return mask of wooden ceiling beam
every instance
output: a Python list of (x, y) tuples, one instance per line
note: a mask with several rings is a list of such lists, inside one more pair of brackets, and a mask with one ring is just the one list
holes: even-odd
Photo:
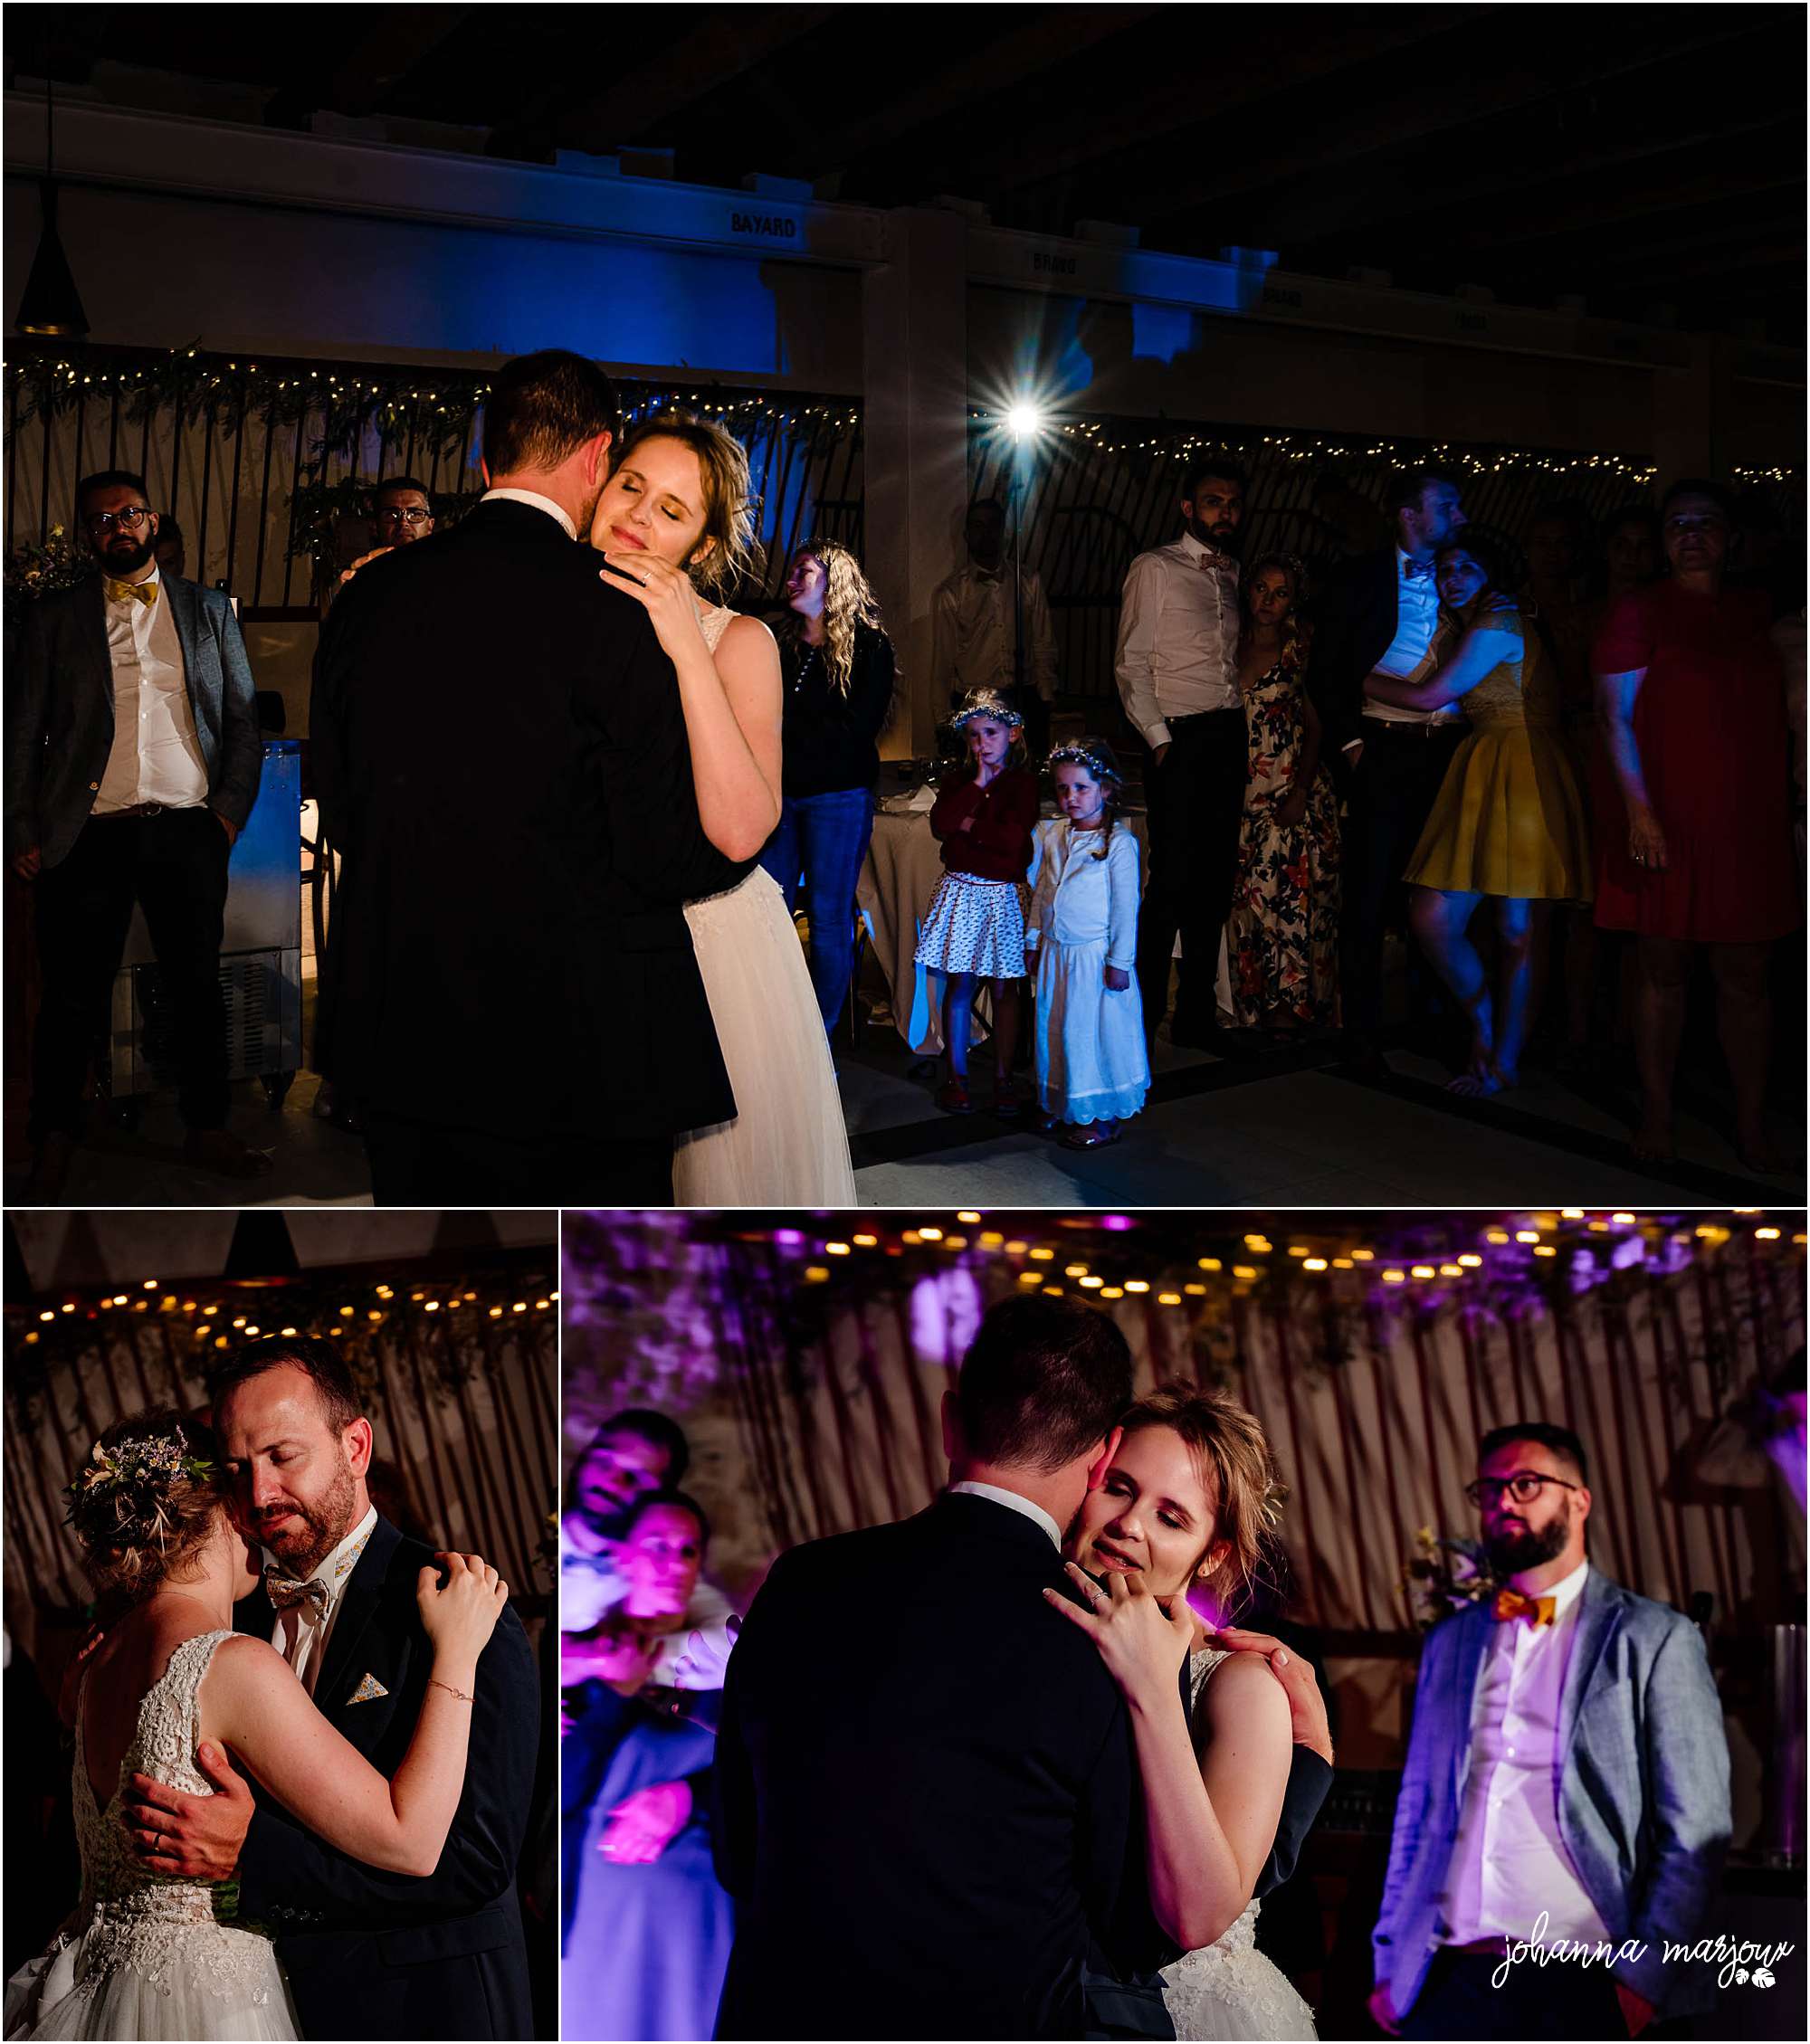
[[(1565, 52), (1549, 63), (1481, 65), (1440, 91), (1417, 84), (1327, 121), (1306, 125), (1298, 147), (1236, 152), (1229, 166), (1168, 181), (1154, 190), (1141, 217), (1148, 221), (1166, 221), (1208, 209), (1316, 172), (1345, 176), (1351, 166), (1413, 140), (1425, 140), (1586, 88), (1626, 79), (1656, 66), (1696, 56), (1736, 40), (1773, 32), (1729, 28), (1700, 28), (1667, 35), (1650, 23), (1647, 33), (1589, 60)], [(1430, 207), (1440, 204), (1436, 185), (1427, 195)], [(1692, 22), (1716, 19), (1692, 14)]]
[[(1160, 12), (1155, 4), (1012, 11), (1004, 19), (1024, 23), (979, 49), (973, 49), (910, 87), (860, 109), (812, 140), (813, 176), (822, 176), (870, 157), (901, 138), (1005, 90), (1033, 85), (1038, 75), (1115, 37)], [(968, 190), (974, 181), (966, 167), (950, 171), (961, 189)]]
[(378, 111), (390, 90), (444, 43), (474, 10), (469, 5), (399, 6), (363, 16), (367, 24), (334, 68), (322, 103), (347, 116), (361, 116)]
[[(1258, 14), (1242, 17), (1259, 40), (1204, 77), (1193, 65), (1179, 64), (1179, 77), (1164, 66), (1150, 90), (1089, 109), (1084, 117), (1065, 111), (994, 146), (968, 153), (959, 174), (963, 189), (990, 195), (1021, 191), (1074, 173), (1110, 157), (1140, 148), (1168, 136), (1333, 76), (1356, 63), (1384, 57), (1454, 31), (1454, 20), (1444, 8), (1414, 7), (1377, 11), (1339, 8), (1331, 24), (1294, 39), (1272, 38)], [(1500, 5), (1481, 4), (1465, 9), (1467, 22), (1502, 12)]]

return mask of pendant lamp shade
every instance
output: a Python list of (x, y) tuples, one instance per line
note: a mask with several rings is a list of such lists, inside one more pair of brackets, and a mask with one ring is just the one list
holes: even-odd
[(56, 225), (56, 185), (47, 177), (40, 183), (43, 227), (16, 315), (15, 325), (24, 333), (74, 338), (85, 337), (90, 327)]

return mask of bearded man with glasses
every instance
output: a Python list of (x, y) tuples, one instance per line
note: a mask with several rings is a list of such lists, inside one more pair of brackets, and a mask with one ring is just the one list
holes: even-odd
[(219, 973), (229, 855), (257, 797), (262, 758), (252, 674), (235, 614), (226, 595), (159, 569), (156, 556), (159, 525), (142, 476), (110, 470), (83, 478), (76, 490), (77, 519), (102, 571), (91, 579), (30, 604), (6, 662), (5, 844), (13, 871), (33, 886), (43, 990), (33, 1046), (29, 1131), (35, 1153), (29, 1200), (55, 1203), (83, 1125), (87, 1066), (107, 1027), (110, 989), (120, 964), (135, 906), (142, 908), (171, 1013), (188, 1163), (239, 1178), (259, 1175), (272, 1162), (228, 1130), (228, 1029)]
[[(1681, 1613), (1617, 1586), (1586, 1560), (1586, 1534), (1592, 1504), (1584, 1447), (1567, 1428), (1531, 1421), (1486, 1433), (1469, 1494), (1480, 1515), (1483, 1550), (1501, 1590), (1433, 1629), (1424, 1649), (1381, 1913), (1373, 1933), (1376, 1987), (1368, 2006), (1382, 2029), (1404, 2038), (1521, 2038), (1548, 2032), (1559, 2008), (1567, 2038), (1636, 2037), (1657, 2014), (1670, 2020), (1710, 2007), (1715, 1967), (1700, 1963), (1665, 1963), (1664, 1942), (1694, 1939), (1713, 1893), (1730, 1829), (1729, 1757), (1720, 1705), (1700, 1631)], [(1551, 1948), (1572, 1939), (1605, 1957), (1552, 1974), (1544, 1964), (1513, 1959), (1515, 1946), (1531, 1939)]]

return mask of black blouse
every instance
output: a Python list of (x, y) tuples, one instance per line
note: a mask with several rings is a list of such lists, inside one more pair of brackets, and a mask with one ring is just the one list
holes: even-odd
[(824, 649), (811, 647), (782, 629), (779, 635), (785, 697), (783, 731), (783, 790), (793, 798), (873, 787), (879, 778), (878, 738), (889, 718), (895, 686), (895, 660), (891, 642), (882, 631), (857, 623), (847, 698), (832, 685)]

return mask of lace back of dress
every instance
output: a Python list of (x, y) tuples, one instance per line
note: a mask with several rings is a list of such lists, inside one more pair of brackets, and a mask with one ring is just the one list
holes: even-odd
[(1201, 1692), (1207, 1679), (1215, 1670), (1231, 1657), (1230, 1649), (1204, 1648), (1192, 1652), (1190, 1658), (1190, 1699), (1191, 1708), (1198, 1706)]
[[(126, 1832), (118, 1817), (119, 1789), (100, 1807), (89, 1778), (83, 1732), (87, 1686), (78, 1710), (74, 1760), (74, 1802), (86, 1900), (113, 1904), (142, 1897), (144, 1906), (160, 1916), (212, 1921), (212, 1899), (209, 1885), (148, 1873), (129, 1851)], [(218, 1643), (234, 1635), (219, 1630), (185, 1640), (171, 1655), (163, 1675), (142, 1697), (135, 1735), (120, 1759), (119, 1781), (138, 1772), (191, 1794), (211, 1794), (213, 1787), (194, 1765), (198, 1737), (198, 1690)]]

